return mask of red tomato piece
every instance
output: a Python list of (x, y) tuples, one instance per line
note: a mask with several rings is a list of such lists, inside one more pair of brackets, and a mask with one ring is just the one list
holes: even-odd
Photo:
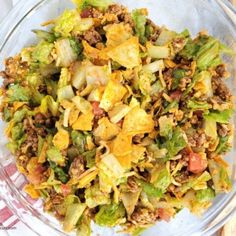
[(206, 169), (207, 167), (207, 160), (203, 159), (199, 154), (192, 152), (191, 154), (190, 152), (189, 159), (188, 170), (193, 173), (196, 174), (200, 173)]
[(100, 116), (104, 114), (104, 110), (101, 108), (99, 106), (100, 103), (95, 101), (93, 103), (92, 101), (93, 112), (95, 116)]

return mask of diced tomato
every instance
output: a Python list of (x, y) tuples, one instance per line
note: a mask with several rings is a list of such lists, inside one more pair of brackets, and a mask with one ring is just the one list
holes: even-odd
[(65, 196), (69, 195), (71, 192), (71, 188), (67, 185), (66, 184), (62, 184), (61, 187), (62, 194)]
[(159, 216), (161, 220), (163, 220), (167, 222), (169, 222), (171, 218), (173, 215), (173, 213), (168, 209), (163, 208), (159, 208), (158, 211), (158, 216)]
[(188, 170), (193, 173), (197, 174), (202, 172), (203, 171), (207, 168), (207, 160), (203, 159), (199, 154), (192, 152), (191, 154), (190, 152), (189, 159)]
[(95, 101), (93, 103), (92, 101), (93, 112), (95, 116), (99, 116), (104, 114), (104, 110), (101, 108), (99, 106), (100, 103)]
[(182, 96), (182, 92), (180, 90), (177, 90), (173, 91), (170, 95), (170, 97), (174, 100), (180, 100), (181, 96)]

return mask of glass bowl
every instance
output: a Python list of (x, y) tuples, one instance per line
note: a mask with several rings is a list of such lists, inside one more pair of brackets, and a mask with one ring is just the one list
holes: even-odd
[[(206, 29), (211, 34), (219, 39), (232, 48), (236, 49), (236, 10), (225, 0), (157, 0), (121, 0), (117, 2), (127, 5), (129, 9), (144, 7), (148, 9), (152, 20), (159, 25), (165, 25), (169, 28), (180, 32), (187, 27), (194, 36), (201, 30)], [(25, 177), (16, 171), (14, 159), (4, 145), (8, 142), (4, 136), (4, 128), (5, 124), (1, 122), (0, 127), (1, 136), (0, 141), (0, 196), (6, 203), (15, 215), (24, 223), (35, 233), (43, 236), (66, 235), (61, 229), (60, 224), (51, 216), (43, 212), (41, 200), (35, 201), (30, 198), (24, 193), (23, 188), (26, 182)], [(20, 51), (22, 47), (33, 44), (36, 39), (31, 30), (40, 28), (40, 24), (59, 15), (64, 9), (74, 7), (69, 0), (21, 0), (5, 19), (0, 26), (0, 70), (3, 70), (3, 62), (5, 58), (15, 54)], [(232, 152), (228, 154), (226, 158), (230, 165), (231, 174), (231, 178), (233, 182), (233, 190), (228, 194), (223, 194), (218, 196), (211, 207), (202, 217), (193, 216), (189, 211), (185, 209), (180, 212), (170, 223), (160, 222), (150, 229), (143, 233), (143, 235), (175, 236), (196, 235), (210, 235), (217, 231), (236, 211), (236, 184), (235, 165), (236, 151), (235, 144)], [(228, 84), (232, 90), (233, 94), (236, 95), (236, 84), (235, 58), (225, 58), (232, 76), (228, 80)], [(104, 235), (108, 236), (116, 234), (116, 229), (106, 229), (93, 225), (94, 235)]]

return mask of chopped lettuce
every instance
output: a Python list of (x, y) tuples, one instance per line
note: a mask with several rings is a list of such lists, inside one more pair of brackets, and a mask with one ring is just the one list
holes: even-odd
[(157, 46), (150, 44), (152, 43), (147, 42), (147, 50), (148, 56), (152, 57), (150, 58), (159, 59), (165, 59), (170, 57), (170, 50), (168, 46)]
[[(155, 188), (154, 184), (149, 183), (142, 180), (138, 180), (138, 181), (140, 184), (143, 190), (148, 196), (152, 197), (159, 198), (163, 196), (163, 188), (156, 187)], [(159, 181), (159, 186), (161, 185), (160, 182), (162, 181)], [(164, 186), (165, 187), (162, 183), (162, 187)], [(163, 184), (163, 181), (162, 182)]]
[(156, 61), (155, 61), (149, 64), (143, 66), (143, 70), (145, 71), (146, 70), (152, 73), (155, 73), (163, 69), (164, 69), (165, 65), (164, 67), (164, 63), (163, 60), (158, 60)]
[(85, 215), (84, 213), (79, 221), (79, 224), (77, 228), (77, 232), (76, 235), (79, 236), (90, 236), (92, 234), (91, 225), (91, 221), (90, 217)]
[(63, 14), (56, 20), (54, 29), (55, 33), (62, 36), (63, 37), (70, 37), (71, 35), (70, 33), (72, 32), (76, 24), (78, 24), (80, 20), (80, 16), (79, 13), (75, 10), (65, 10)]
[(187, 106), (189, 109), (196, 110), (207, 110), (211, 108), (211, 105), (206, 102), (198, 101), (194, 99), (192, 99), (187, 102)]
[(68, 179), (69, 179), (68, 176), (62, 168), (58, 166), (57, 165), (55, 162), (49, 161), (50, 165), (50, 166), (56, 175), (58, 179), (59, 180), (63, 183), (67, 183)]
[(85, 135), (81, 132), (73, 130), (71, 133), (71, 136), (73, 144), (74, 145), (78, 148), (81, 153), (83, 153), (85, 151), (86, 139)]
[(61, 70), (60, 77), (58, 83), (58, 87), (59, 89), (64, 87), (68, 85), (68, 83), (70, 80), (70, 76), (71, 76), (69, 71), (68, 68), (62, 68)]
[(215, 193), (213, 189), (209, 188), (205, 189), (204, 189), (196, 191), (196, 199), (200, 202), (208, 202), (212, 200), (215, 196)]
[(128, 105), (123, 104), (119, 104), (115, 106), (114, 105), (113, 109), (108, 112), (109, 117), (111, 122), (113, 123), (117, 123), (121, 120), (128, 114), (131, 109)]
[(77, 58), (77, 51), (74, 50), (74, 47), (71, 43), (70, 39), (66, 38), (61, 38), (63, 39), (60, 39), (55, 42), (55, 46), (57, 57), (56, 65), (59, 66), (65, 67), (69, 67), (73, 61), (74, 62)]
[(60, 166), (64, 166), (65, 162), (65, 157), (63, 157), (59, 149), (55, 147), (51, 147), (53, 148), (48, 149), (46, 153), (47, 155), (48, 160), (49, 160), (54, 162)]
[(160, 33), (160, 35), (159, 35), (157, 40), (155, 44), (159, 46), (163, 46), (167, 45), (176, 37), (177, 33), (173, 31), (171, 31), (165, 28), (163, 28)]
[(72, 98), (73, 103), (74, 103), (79, 110), (80, 111), (84, 114), (86, 114), (92, 111), (92, 107), (91, 103), (82, 97), (80, 96), (76, 96)]
[(210, 72), (206, 71), (202, 71), (199, 75), (195, 77), (193, 81), (195, 82), (194, 86), (193, 87), (196, 92), (195, 96), (207, 95), (205, 96), (209, 97), (212, 97), (213, 95), (212, 83), (211, 78), (212, 76)]
[(222, 164), (218, 162), (213, 159), (209, 159), (208, 162), (209, 169), (211, 174), (214, 186), (214, 189), (216, 193), (228, 192), (231, 190), (232, 186), (232, 184), (228, 174), (227, 170)]
[(39, 108), (41, 113), (46, 114), (47, 114), (49, 110), (53, 116), (56, 116), (58, 112), (58, 103), (55, 101), (54, 101), (53, 97), (49, 96), (51, 95), (48, 95), (44, 97), (41, 102), (40, 108)]
[(194, 40), (189, 39), (183, 50), (180, 53), (180, 55), (186, 58), (191, 59), (195, 59), (197, 62), (197, 67), (201, 70), (205, 70), (209, 68), (218, 66), (218, 65), (222, 64), (222, 61), (219, 54), (227, 52), (229, 51), (224, 51), (223, 48), (218, 40), (213, 37), (204, 35), (200, 35)]
[[(166, 166), (162, 166), (160, 167), (154, 168), (151, 175), (151, 182), (154, 186), (155, 187), (157, 192), (156, 193), (158, 196), (158, 190), (162, 192), (162, 193), (166, 192), (166, 191), (168, 187), (171, 183), (171, 176), (169, 172), (169, 171)], [(159, 193), (160, 195), (160, 192)]]
[(161, 116), (158, 121), (159, 122), (160, 134), (163, 137), (172, 137), (172, 132), (174, 124), (173, 123), (173, 119), (172, 117), (162, 116)]
[(91, 168), (95, 166), (96, 162), (95, 163), (96, 149), (94, 149), (83, 153), (82, 155), (85, 157), (86, 161), (86, 166), (87, 168)]
[(207, 187), (207, 181), (211, 180), (212, 178), (212, 176), (208, 173), (210, 172), (205, 171), (199, 176), (197, 176), (190, 178), (188, 182), (184, 184), (180, 187), (180, 193), (182, 194), (186, 193), (189, 189), (199, 190), (206, 189)]
[(37, 36), (39, 39), (46, 41), (50, 43), (53, 43), (56, 39), (55, 35), (51, 32), (49, 32), (44, 30), (40, 30), (36, 29), (38, 30), (32, 30), (32, 32), (34, 32)]
[(145, 31), (146, 22), (147, 20), (146, 15), (146, 11), (143, 9), (135, 9), (137, 10), (133, 10), (132, 14), (132, 18), (134, 22), (135, 28), (135, 32), (137, 36), (138, 36), (141, 43), (145, 43), (146, 42)]
[(113, 1), (111, 0), (72, 0), (77, 6), (80, 11), (85, 9), (90, 6), (96, 7), (100, 9), (105, 9), (110, 5), (111, 5)]
[(103, 226), (112, 227), (118, 224), (125, 216), (125, 209), (123, 205), (121, 204), (113, 204), (101, 206), (99, 210), (95, 217), (95, 221), (98, 225)]
[(171, 111), (171, 109), (178, 109), (179, 105), (178, 101), (176, 100), (173, 101), (166, 106), (163, 112), (163, 114), (167, 113)]
[(65, 100), (68, 99), (68, 100), (74, 97), (74, 93), (73, 89), (71, 85), (66, 85), (68, 86), (63, 87), (59, 89), (58, 89), (57, 93), (58, 99), (59, 102), (65, 99)]
[(85, 69), (85, 67), (79, 63), (77, 63), (74, 67), (74, 71), (72, 75), (72, 83), (73, 87), (74, 87), (79, 90), (86, 84)]
[(213, 138), (214, 140), (217, 139), (218, 135), (217, 134), (217, 125), (216, 121), (212, 119), (207, 119), (209, 118), (205, 117), (204, 122), (204, 130), (206, 135)]
[[(196, 92), (200, 92), (199, 95), (201, 95), (205, 94), (209, 96), (213, 95), (212, 94), (212, 88), (210, 82), (211, 84), (211, 73), (208, 71), (201, 71), (200, 73), (196, 73), (193, 78), (191, 83), (189, 84), (187, 88), (184, 92), (185, 97), (195, 86), (195, 88)], [(196, 85), (197, 83), (197, 87)], [(211, 90), (208, 90), (209, 89)]]
[(26, 108), (22, 108), (24, 109), (19, 110), (14, 113), (13, 119), (15, 123), (22, 122), (25, 117), (29, 112), (30, 111)]
[(16, 126), (15, 124), (11, 130), (11, 136), (14, 141), (16, 141), (20, 139), (21, 139), (24, 134), (23, 125), (23, 123), (18, 123)]
[(86, 204), (76, 203), (69, 205), (67, 209), (65, 218), (63, 224), (63, 228), (65, 232), (69, 232), (73, 230), (76, 226), (86, 207)]
[(219, 143), (215, 151), (215, 153), (220, 155), (225, 153), (229, 151), (230, 150), (232, 146), (230, 141), (229, 140), (229, 136), (225, 136), (227, 137), (220, 137)]
[(173, 134), (172, 137), (162, 144), (161, 147), (167, 149), (168, 151), (168, 156), (169, 158), (175, 156), (180, 151), (187, 146), (187, 143), (185, 137), (184, 139), (184, 134), (180, 127), (178, 127), (173, 130)]
[(32, 59), (36, 62), (38, 62), (44, 64), (48, 64), (52, 63), (53, 59), (53, 57), (51, 55), (52, 51), (54, 47), (54, 45), (55, 44), (44, 41), (41, 41), (34, 49), (34, 51), (32, 53)]
[(12, 102), (10, 103), (17, 101), (25, 102), (29, 102), (31, 98), (31, 93), (29, 89), (21, 86), (22, 85), (16, 84), (11, 86), (10, 85), (9, 91), (8, 89), (7, 94), (9, 98), (9, 102)]
[(230, 118), (232, 117), (233, 111), (232, 109), (227, 109), (229, 110), (219, 111), (212, 111), (208, 114), (205, 114), (204, 117), (206, 119), (210, 119), (215, 121), (219, 123), (229, 123)]
[(96, 184), (90, 187), (85, 190), (85, 199), (86, 204), (89, 208), (93, 208), (97, 206), (102, 205), (110, 204), (111, 202), (110, 195), (107, 193), (103, 193), (100, 189), (98, 184)]
[(173, 73), (174, 81), (173, 79), (172, 89), (177, 89), (179, 85), (181, 79), (185, 77), (186, 75), (186, 70), (184, 69), (178, 68), (174, 70)]
[(150, 72), (151, 71), (145, 70), (141, 70), (143, 71), (140, 71), (138, 79), (138, 86), (141, 92), (144, 96), (149, 96), (149, 95), (151, 91), (151, 83), (156, 80), (156, 79), (155, 75)]

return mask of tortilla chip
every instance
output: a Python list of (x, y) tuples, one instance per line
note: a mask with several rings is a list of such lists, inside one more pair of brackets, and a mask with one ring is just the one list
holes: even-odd
[(114, 79), (110, 79), (110, 80), (108, 83), (101, 100), (100, 107), (104, 109), (104, 110), (108, 112), (116, 103), (121, 101), (125, 94), (126, 94), (127, 90), (120, 82)]
[(110, 140), (116, 136), (119, 132), (120, 131), (120, 127), (118, 125), (111, 123), (107, 117), (103, 117), (105, 118), (100, 119), (98, 123), (99, 124), (97, 128), (96, 128), (94, 132), (94, 137), (95, 135), (96, 139), (106, 141)]
[(87, 131), (91, 131), (92, 129), (94, 114), (91, 112), (90, 112), (86, 114), (81, 114), (77, 120), (72, 126), (73, 129), (76, 130)]
[(139, 65), (141, 62), (139, 54), (139, 41), (137, 37), (133, 37), (128, 40), (114, 48), (110, 50), (107, 54), (111, 59), (117, 62), (121, 65), (127, 68), (133, 68)]
[(124, 120), (123, 127), (123, 132), (127, 134), (128, 135), (135, 135), (139, 134), (148, 133), (152, 132), (154, 128), (154, 122), (152, 118), (152, 115), (147, 114), (144, 109), (142, 109), (138, 107), (134, 107), (126, 116)]

